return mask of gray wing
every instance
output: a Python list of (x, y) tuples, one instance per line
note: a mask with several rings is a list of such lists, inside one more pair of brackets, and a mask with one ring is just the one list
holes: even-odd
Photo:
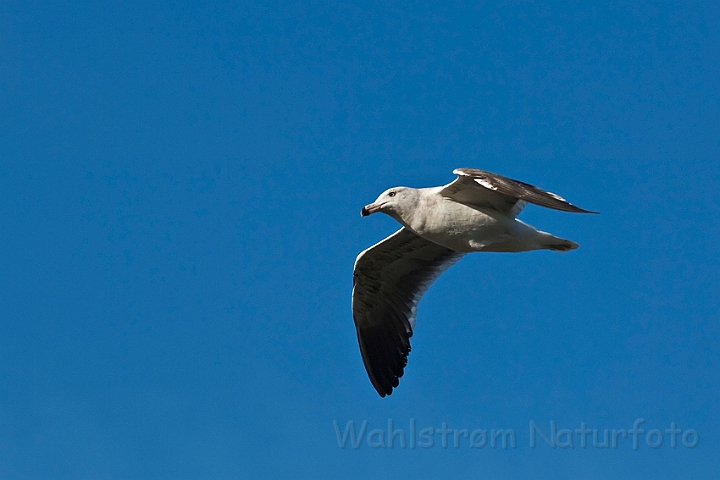
[(577, 213), (598, 213), (582, 209), (571, 204), (561, 197), (555, 194), (526, 183), (481, 170), (468, 168), (458, 168), (452, 172), (459, 176), (456, 180), (441, 189), (440, 194), (458, 202), (483, 208), (490, 208), (516, 217), (527, 203), (531, 203), (558, 210)]
[(353, 280), (352, 309), (363, 361), (371, 382), (381, 397), (392, 394), (392, 388), (397, 387), (404, 372), (410, 350), (410, 338), (413, 333), (418, 302), (427, 289), (440, 274), (461, 258), (463, 254), (425, 240), (406, 228), (402, 228), (397, 232), (361, 253), (355, 262)]

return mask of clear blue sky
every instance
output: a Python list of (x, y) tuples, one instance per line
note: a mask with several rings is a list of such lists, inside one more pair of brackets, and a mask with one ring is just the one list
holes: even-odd
[[(720, 246), (720, 8), (716, 2), (605, 2), (472, 4), (280, 2), (130, 2), (1, 2), (0, 20), (0, 475), (3, 479), (320, 478), (526, 478), (553, 479), (718, 478), (720, 441)], [(391, 185), (432, 186), (450, 182), (454, 167), (481, 168), (536, 184), (602, 215), (575, 215), (529, 206), (520, 217), (526, 222), (581, 244), (576, 252), (469, 255), (442, 276), (421, 301), (412, 353), (399, 389), (383, 400), (374, 391), (363, 368), (350, 309), (353, 261), (358, 253), (398, 228), (388, 216), (359, 217), (359, 209)], [(622, 435), (616, 448), (581, 447), (577, 429), (629, 431), (642, 418), (637, 451)], [(409, 438), (411, 426), (434, 429), (432, 448), (387, 448), (388, 419)], [(513, 430), (517, 446), (473, 448), (461, 430)], [(339, 446), (334, 421), (344, 430), (349, 421), (368, 427), (357, 449)], [(561, 444), (573, 439), (574, 448), (552, 447), (538, 436), (530, 447), (530, 421), (547, 437), (553, 421)], [(682, 444), (681, 436), (692, 429), (700, 436), (693, 449)], [(664, 444), (650, 448), (647, 431), (658, 428)], [(459, 436), (442, 448), (442, 423)], [(673, 422), (681, 432), (673, 449), (667, 430)]]

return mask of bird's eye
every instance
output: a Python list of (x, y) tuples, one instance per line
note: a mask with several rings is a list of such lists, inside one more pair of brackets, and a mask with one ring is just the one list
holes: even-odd
[(396, 192), (394, 191), (392, 191), (388, 193), (389, 198), (390, 197), (394, 197), (396, 194)]

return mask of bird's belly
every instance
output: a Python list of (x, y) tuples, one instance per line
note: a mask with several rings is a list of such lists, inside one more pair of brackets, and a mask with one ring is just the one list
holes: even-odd
[(444, 208), (433, 215), (426, 216), (421, 224), (409, 226), (415, 233), (433, 242), (459, 252), (481, 251), (488, 246), (502, 241), (511, 235), (513, 219), (498, 215), (489, 214), (462, 204), (455, 203), (452, 208)]

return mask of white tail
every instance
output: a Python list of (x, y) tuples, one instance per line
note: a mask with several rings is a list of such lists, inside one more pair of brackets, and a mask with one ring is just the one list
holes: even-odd
[(551, 250), (564, 252), (576, 249), (578, 248), (578, 244), (569, 240), (564, 239), (545, 233), (541, 239), (541, 244), (542, 248)]

